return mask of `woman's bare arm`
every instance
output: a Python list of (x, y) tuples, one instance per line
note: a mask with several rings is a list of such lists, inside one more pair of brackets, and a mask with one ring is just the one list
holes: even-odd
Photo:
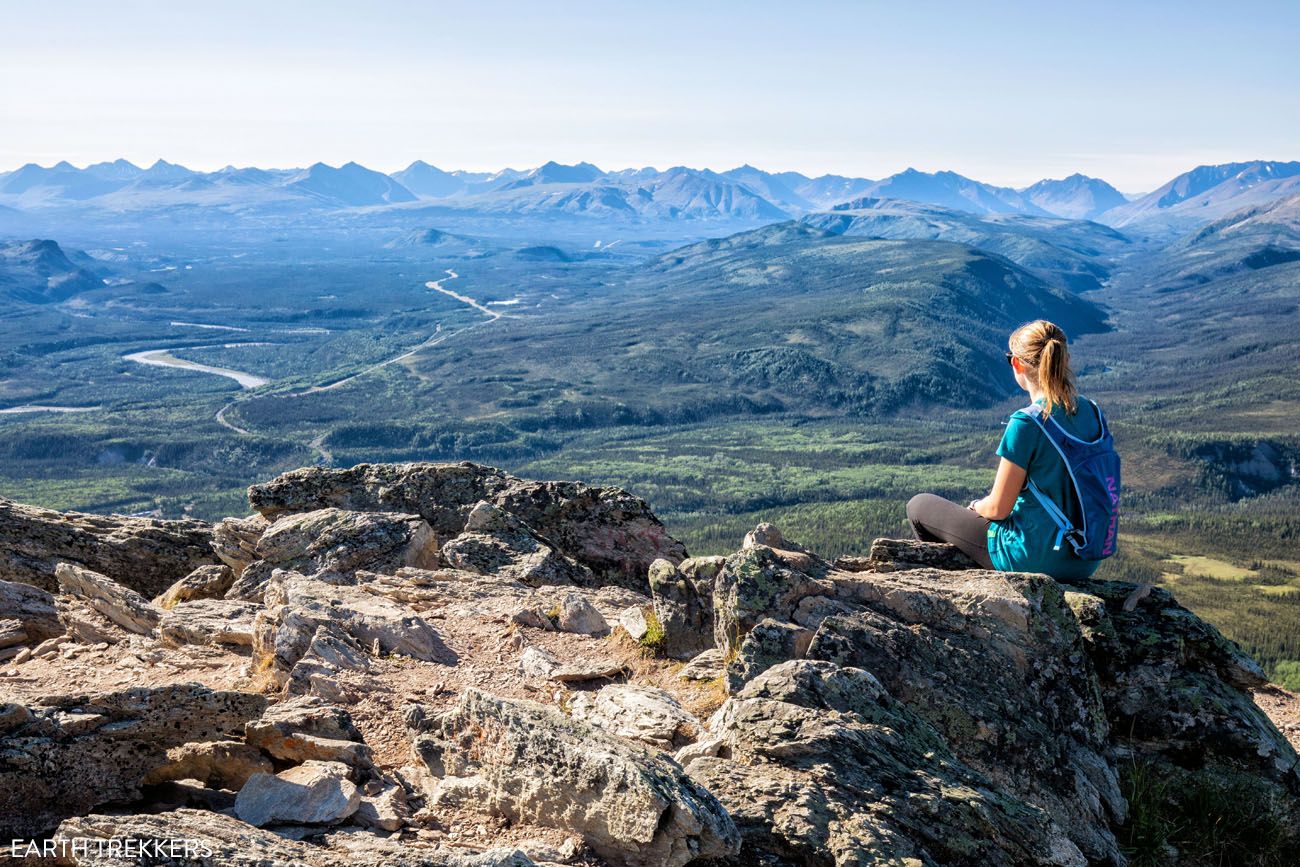
[(971, 508), (983, 517), (993, 520), (1004, 520), (1010, 513), (1020, 492), (1024, 486), (1027, 475), (1026, 470), (1006, 458), (1000, 458), (995, 481), (989, 495), (972, 503)]

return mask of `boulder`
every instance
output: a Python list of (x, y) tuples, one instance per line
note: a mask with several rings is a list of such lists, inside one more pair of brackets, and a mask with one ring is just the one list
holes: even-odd
[(54, 597), (48, 592), (31, 584), (0, 580), (0, 615), (8, 625), (5, 630), (0, 630), (5, 636), (0, 642), (0, 647), (8, 647), (23, 643), (35, 645), (47, 639), (64, 634), (65, 626), (61, 621)]
[(573, 696), (569, 708), (571, 716), (617, 736), (641, 742), (658, 749), (672, 751), (694, 741), (701, 729), (699, 721), (683, 708), (671, 694), (659, 688), (624, 684), (610, 684), (594, 692), (579, 692)]
[(790, 660), (804, 658), (814, 635), (813, 630), (797, 624), (765, 618), (746, 634), (735, 656), (725, 667), (726, 682), (729, 692), (735, 692), (751, 679), (775, 665)]
[(178, 603), (200, 599), (211, 599), (222, 598), (236, 579), (233, 570), (226, 564), (202, 565), (171, 586), (154, 600), (155, 604), (164, 609), (170, 609)]
[(685, 769), (728, 807), (744, 838), (745, 863), (801, 864), (854, 867), (883, 864), (1028, 867), (1085, 867), (1088, 860), (1044, 811), (1001, 793), (991, 782), (953, 755), (938, 732), (891, 696), (870, 673), (823, 662), (789, 661), (760, 674), (718, 710), (709, 727), (728, 757), (704, 755), (691, 759)]
[(593, 851), (611, 865), (678, 867), (698, 858), (723, 858), (739, 852), (739, 835), (725, 809), (674, 762), (567, 717), (554, 708), (526, 701), (501, 698), (468, 688), (455, 706), (442, 712), (423, 705), (409, 705), (405, 716), (413, 738), (413, 755), (436, 778), (476, 778), (483, 798), (480, 806), (509, 820), (565, 829), (580, 835)]
[(514, 579), (530, 586), (579, 584), (588, 586), (598, 583), (591, 570), (558, 551), (554, 544), (542, 538), (518, 518), (492, 503), (480, 501), (469, 513), (464, 531), (443, 544), (441, 554), (443, 561), (453, 568)]
[(238, 791), (254, 773), (274, 773), (273, 765), (257, 748), (240, 741), (209, 741), (187, 744), (167, 750), (167, 763), (151, 770), (141, 781), (144, 786), (179, 780), (197, 780), (210, 787)]
[(650, 626), (653, 616), (653, 605), (634, 605), (626, 608), (618, 614), (617, 625), (634, 641), (640, 643), (648, 638), (650, 631)]
[(559, 631), (588, 635), (607, 635), (610, 631), (609, 626), (602, 614), (588, 599), (577, 593), (566, 593), (559, 603), (557, 615), (554, 620)]
[(1113, 829), (1125, 821), (1128, 806), (1121, 794), (1106, 714), (1080, 629), (1059, 584), (1043, 574), (920, 569), (907, 571), (830, 577), (837, 599), (801, 599), (793, 616), (816, 631), (805, 656), (871, 671), (891, 695), (936, 729), (962, 761), (998, 784), (1005, 793), (1048, 810), (1083, 853), (1095, 862), (1123, 864)]
[(30, 706), (8, 705), (0, 714), (0, 835), (29, 836), (53, 829), (61, 819), (85, 813), (101, 804), (138, 799), (139, 787), (146, 775), (169, 762), (167, 749), (198, 741), (225, 740), (263, 712), (267, 699), (255, 694), (212, 690), (194, 683), (152, 688), (138, 688), (96, 695), (50, 697)]
[(687, 555), (683, 546), (669, 535), (644, 500), (615, 487), (596, 488), (575, 482), (542, 482), (521, 480), (495, 468), (466, 462), (456, 463), (361, 464), (350, 469), (306, 468), (287, 473), (269, 482), (249, 488), (249, 501), (257, 511), (269, 517), (331, 506), (362, 511), (397, 511), (422, 515), (442, 540), (464, 532), (472, 508), (485, 500), (512, 514), (567, 556), (592, 570), (598, 582), (619, 584), (644, 592), (647, 566), (659, 556), (677, 563)]
[(362, 737), (347, 711), (315, 697), (301, 696), (281, 701), (267, 708), (261, 717), (246, 724), (244, 729), (246, 742), (278, 760), (296, 763), (312, 760), (343, 762), (355, 768), (368, 768), (373, 764), (371, 751), (362, 741)]
[(1114, 741), (1136, 762), (1147, 763), (1151, 771), (1170, 782), (1163, 792), (1174, 801), (1187, 793), (1206, 798), (1244, 802), (1244, 812), (1260, 817), (1275, 817), (1279, 827), (1293, 828), (1292, 840), (1300, 844), (1300, 755), (1254, 701), (1251, 691), (1268, 682), (1260, 666), (1237, 645), (1179, 603), (1167, 589), (1154, 586), (1130, 608), (1125, 604), (1133, 595), (1133, 583), (1089, 580), (1064, 596), (1081, 626), (1085, 649), (1097, 673), (1101, 699)]
[(530, 646), (523, 649), (518, 666), (519, 674), (526, 678), (546, 679), (563, 683), (577, 683), (621, 676), (627, 672), (626, 664), (620, 662), (597, 660), (565, 664), (552, 654), (542, 649)]
[(408, 803), (405, 789), (400, 785), (392, 783), (382, 783), (378, 791), (371, 794), (363, 794), (357, 810), (351, 820), (360, 826), (388, 832), (395, 831), (404, 826), (411, 813)]
[(203, 598), (179, 603), (169, 610), (164, 610), (158, 625), (158, 636), (163, 642), (176, 646), (187, 644), (223, 644), (248, 646), (252, 644), (255, 618), (262, 607), (254, 603), (237, 600)]
[(257, 542), (271, 524), (261, 513), (243, 518), (226, 518), (213, 525), (211, 547), (218, 558), (231, 569), (235, 577), (240, 577), (247, 566), (261, 557), (257, 552)]
[(738, 648), (745, 635), (763, 618), (789, 621), (799, 601), (808, 596), (835, 594), (831, 584), (797, 568), (776, 549), (758, 544), (742, 549), (726, 559), (716, 579), (713, 591), (715, 645), (728, 653)]
[(90, 606), (114, 623), (128, 631), (143, 635), (152, 634), (159, 624), (163, 612), (137, 592), (101, 574), (74, 564), (61, 562), (56, 567), (55, 571), (61, 592), (80, 597), (88, 602)]
[(716, 647), (702, 652), (685, 664), (678, 672), (678, 676), (686, 680), (699, 681), (708, 681), (715, 680), (723, 676), (726, 666), (726, 659), (724, 653)]
[(0, 580), (30, 584), (51, 592), (56, 592), (55, 567), (60, 562), (74, 563), (104, 575), (150, 599), (199, 566), (215, 562), (209, 543), (212, 529), (205, 523), (188, 520), (164, 520), (55, 511), (19, 504), (0, 497)]
[(648, 577), (655, 615), (664, 635), (657, 648), (658, 652), (672, 659), (689, 659), (714, 646), (713, 585), (725, 561), (725, 557), (688, 558), (678, 566), (660, 557), (650, 565)]
[(349, 768), (341, 763), (312, 760), (277, 774), (258, 773), (251, 776), (240, 790), (235, 802), (235, 813), (241, 820), (258, 827), (276, 823), (328, 824), (340, 821), (355, 813), (361, 802), (360, 792), (349, 778)]
[(328, 508), (281, 517), (262, 533), (255, 546), (258, 560), (248, 564), (227, 592), (228, 597), (259, 600), (265, 583), (275, 569), (284, 569), (318, 577), (333, 583), (354, 583), (354, 573), (359, 569), (382, 571), (406, 567), (430, 567), (438, 564), (437, 540), (428, 524), (418, 516), (383, 512), (355, 512)]

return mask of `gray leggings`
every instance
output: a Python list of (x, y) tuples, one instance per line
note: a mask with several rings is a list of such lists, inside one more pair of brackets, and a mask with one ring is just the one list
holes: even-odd
[(917, 540), (931, 542), (947, 542), (957, 547), (986, 569), (994, 569), (987, 548), (987, 532), (990, 521), (972, 510), (939, 496), (927, 492), (913, 497), (907, 504), (907, 516)]

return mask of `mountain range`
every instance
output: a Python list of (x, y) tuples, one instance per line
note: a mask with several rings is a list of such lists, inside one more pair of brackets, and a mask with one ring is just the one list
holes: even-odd
[(705, 220), (758, 223), (797, 218), (867, 200), (906, 201), (976, 215), (1017, 215), (1094, 221), (1130, 230), (1178, 234), (1247, 206), (1264, 204), (1300, 191), (1300, 162), (1255, 161), (1198, 167), (1131, 201), (1105, 181), (1077, 174), (1059, 180), (1045, 179), (1021, 189), (987, 184), (950, 171), (925, 172), (912, 168), (879, 180), (831, 175), (811, 177), (795, 172), (770, 173), (747, 164), (724, 172), (680, 166), (606, 171), (585, 161), (570, 166), (551, 161), (530, 170), (505, 169), (494, 173), (447, 171), (419, 160), (390, 176), (352, 162), (336, 168), (319, 162), (305, 169), (226, 168), (203, 173), (161, 160), (145, 169), (121, 159), (78, 168), (64, 161), (48, 168), (33, 164), (0, 175), (0, 207), (30, 211), (147, 211), (176, 206), (211, 206), (233, 210), (267, 208), (298, 210), (392, 207), (418, 210), (431, 207), (451, 214), (530, 218), (571, 217), (650, 221)]

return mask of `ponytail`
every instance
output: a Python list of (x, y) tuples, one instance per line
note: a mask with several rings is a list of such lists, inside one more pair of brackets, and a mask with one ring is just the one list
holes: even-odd
[(1077, 410), (1077, 391), (1070, 365), (1066, 334), (1059, 326), (1045, 320), (1037, 320), (1020, 327), (1012, 334), (1009, 343), (1012, 352), (1031, 368), (1030, 372), (1035, 376), (1044, 400), (1044, 414), (1049, 417), (1056, 403), (1062, 405), (1069, 414), (1073, 415)]

